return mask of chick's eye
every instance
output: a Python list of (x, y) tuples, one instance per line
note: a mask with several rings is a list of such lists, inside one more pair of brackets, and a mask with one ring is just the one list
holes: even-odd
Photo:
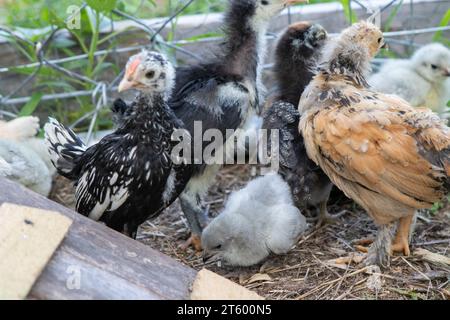
[(439, 67), (437, 65), (431, 64), (431, 68), (434, 70), (435, 70)]
[(222, 245), (220, 244), (218, 245), (213, 249), (219, 250), (217, 249), (221, 249)]
[(145, 76), (146, 78), (151, 79), (155, 76), (155, 72), (154, 71), (150, 71), (146, 73)]
[(383, 38), (378, 38), (378, 40), (377, 40), (379, 44), (381, 43), (382, 39)]
[(261, 3), (263, 5), (268, 5), (269, 3), (270, 2), (266, 0), (262, 0)]

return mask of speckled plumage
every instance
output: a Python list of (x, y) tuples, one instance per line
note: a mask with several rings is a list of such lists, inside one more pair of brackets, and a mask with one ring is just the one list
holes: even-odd
[[(330, 180), (316, 164), (308, 158), (302, 137), (298, 130), (298, 125), (300, 118), (297, 106), (304, 88), (308, 85), (314, 75), (314, 70), (317, 66), (321, 51), (326, 39), (326, 31), (319, 25), (312, 25), (307, 22), (300, 22), (292, 25), (282, 34), (276, 48), (276, 62), (274, 70), (278, 88), (274, 98), (268, 101), (275, 101), (269, 105), (264, 116), (263, 129), (278, 129), (280, 138), (279, 143), (280, 166), (279, 173), (290, 186), (296, 206), (303, 209), (309, 205), (317, 207), (327, 202), (332, 186)], [(269, 152), (271, 142), (269, 139)]]
[[(142, 94), (132, 105), (133, 111), (116, 131), (102, 139), (99, 143), (89, 148), (74, 157), (73, 161), (74, 165), (70, 172), (60, 171), (61, 174), (75, 181), (76, 191), (76, 207), (77, 211), (96, 220), (104, 221), (107, 225), (119, 231), (134, 235), (138, 226), (146, 220), (157, 215), (175, 200), (184, 187), (189, 175), (188, 169), (185, 165), (176, 166), (172, 163), (170, 153), (174, 144), (170, 138), (174, 129), (182, 127), (178, 119), (174, 116), (161, 96), (149, 98)], [(168, 185), (170, 175), (175, 175), (174, 186)], [(45, 131), (57, 128), (62, 132), (64, 128), (55, 124)], [(172, 190), (167, 196), (163, 194), (168, 187)], [(66, 148), (64, 144), (60, 147)]]
[(178, 143), (170, 140), (174, 129), (183, 128), (182, 122), (175, 116), (167, 103), (167, 92), (162, 91), (154, 92), (150, 88), (145, 92), (141, 92), (130, 106), (129, 113), (114, 132), (104, 137), (99, 143), (87, 148), (76, 135), (53, 119), (46, 125), (46, 140), (54, 163), (60, 174), (74, 181), (76, 189), (76, 208), (78, 212), (95, 220), (102, 221), (114, 229), (135, 237), (138, 226), (146, 220), (159, 214), (176, 199), (184, 188), (190, 176), (190, 167), (183, 164), (175, 165), (171, 158), (172, 148)]

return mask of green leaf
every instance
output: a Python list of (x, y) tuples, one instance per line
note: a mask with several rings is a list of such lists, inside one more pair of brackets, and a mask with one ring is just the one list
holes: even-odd
[(117, 2), (117, 0), (88, 0), (86, 1), (89, 6), (95, 10), (101, 12), (109, 12), (116, 8)]
[(92, 73), (92, 76), (95, 76), (101, 73), (101, 72), (110, 68), (117, 72), (117, 68), (113, 63), (107, 62), (102, 62), (104, 63), (97, 64)]
[(340, 0), (341, 3), (343, 7), (344, 13), (346, 17), (350, 24), (351, 24), (358, 21), (358, 19), (356, 15), (353, 11), (351, 7), (351, 1), (349, 0)]
[(68, 92), (77, 90), (72, 86), (72, 85), (66, 82), (62, 81), (58, 80), (60, 81), (40, 81), (36, 87), (43, 88), (53, 88), (51, 89), (60, 88), (65, 90)]
[(40, 14), (40, 18), (44, 21), (48, 23), (49, 25), (53, 25), (57, 26), (61, 28), (65, 27), (65, 23), (63, 18), (59, 17), (57, 13), (49, 7), (44, 7), (41, 12)]
[(52, 46), (55, 48), (66, 48), (75, 46), (77, 43), (74, 41), (70, 39), (60, 37), (62, 38), (58, 38), (53, 41)]
[(214, 32), (210, 32), (208, 33), (202, 34), (194, 36), (193, 36), (189, 38), (183, 39), (186, 41), (195, 41), (203, 39), (219, 37), (223, 36), (223, 33)]
[(432, 214), (434, 214), (438, 211), (443, 208), (443, 203), (439, 202), (435, 202), (437, 203), (434, 203), (430, 210)]
[(403, 4), (403, 0), (401, 0), (393, 9), (389, 16), (384, 24), (384, 26), (383, 31), (386, 32), (390, 31), (392, 24), (395, 18), (397, 17), (399, 10)]
[(27, 116), (32, 115), (38, 105), (43, 95), (43, 93), (37, 93), (37, 92), (33, 94), (31, 98), (22, 108), (19, 114), (19, 116)]
[[(443, 27), (447, 26), (450, 22), (450, 8), (444, 15), (440, 22), (439, 26), (442, 27)], [(440, 41), (442, 37), (443, 31), (437, 31), (434, 36), (433, 39), (433, 41)]]

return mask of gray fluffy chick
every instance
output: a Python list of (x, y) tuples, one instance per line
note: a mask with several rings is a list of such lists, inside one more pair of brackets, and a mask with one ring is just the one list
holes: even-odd
[(214, 258), (232, 266), (250, 266), (258, 263), (268, 257), (270, 253), (283, 254), (288, 252), (307, 228), (306, 219), (294, 205), (289, 187), (285, 181), (277, 174), (269, 174), (249, 182), (247, 186), (240, 190), (232, 193), (222, 213), (207, 226), (202, 235), (202, 242), (204, 250), (204, 261)]

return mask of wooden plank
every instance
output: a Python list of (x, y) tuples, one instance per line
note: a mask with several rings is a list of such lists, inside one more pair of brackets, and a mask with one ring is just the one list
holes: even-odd
[[(151, 248), (127, 237), (103, 225), (78, 214), (19, 185), (4, 179), (0, 178), (0, 203), (15, 203), (20, 205), (54, 211), (74, 221), (63, 241), (32, 287), (27, 298), (32, 299), (263, 299), (256, 294), (206, 269), (198, 272)], [(13, 227), (1, 226), (3, 220), (0, 214), (0, 244), (5, 237), (3, 232)], [(21, 261), (17, 261), (9, 267), (14, 268), (20, 265)], [(0, 277), (0, 288), (4, 285)], [(0, 249), (0, 259), (4, 258)], [(43, 212), (29, 209), (33, 212)]]
[(194, 300), (263, 300), (263, 298), (256, 293), (245, 288), (217, 274), (206, 269), (202, 269), (197, 275), (192, 287), (191, 299)]
[(0, 208), (0, 299), (24, 299), (40, 274), (63, 239), (69, 228), (72, 223), (72, 220), (58, 213), (44, 210), (4, 203)]
[(0, 178), (0, 204), (6, 202), (54, 211), (58, 212), (73, 220), (72, 226), (58, 249), (32, 288), (28, 298), (33, 299), (189, 299), (191, 286), (198, 272), (149, 247), (125, 236), (101, 224), (84, 217), (21, 186), (10, 181)]

